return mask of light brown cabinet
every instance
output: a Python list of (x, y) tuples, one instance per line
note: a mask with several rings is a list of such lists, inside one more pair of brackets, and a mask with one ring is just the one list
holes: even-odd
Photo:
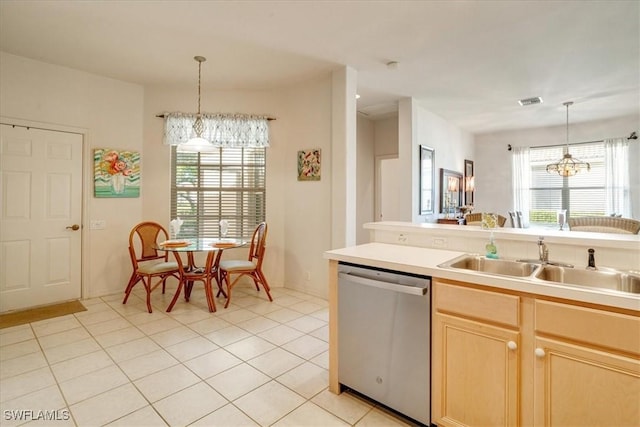
[(535, 300), (535, 309), (534, 424), (550, 426), (604, 426), (640, 426), (640, 320), (636, 317), (619, 313), (555, 302)]
[(634, 313), (621, 313), (559, 301), (550, 301), (526, 295), (474, 285), (435, 279), (433, 292), (432, 377), (432, 420), (439, 426), (499, 426), (534, 425), (539, 426), (640, 425), (640, 318)]
[(432, 419), (441, 426), (479, 425), (486, 426), (512, 426), (518, 424), (519, 378), (519, 354), (518, 349), (520, 341), (519, 320), (519, 297), (459, 286), (437, 280), (434, 289), (434, 309), (432, 339)]

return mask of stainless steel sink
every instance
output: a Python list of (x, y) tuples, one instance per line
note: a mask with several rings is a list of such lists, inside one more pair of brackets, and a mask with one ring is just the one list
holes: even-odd
[(493, 259), (477, 254), (466, 254), (438, 265), (442, 268), (462, 270), (502, 276), (516, 277), (533, 283), (543, 281), (599, 289), (612, 290), (636, 294), (640, 294), (640, 271), (626, 271), (603, 267), (596, 270), (589, 270), (581, 268), (572, 268), (567, 264), (561, 265), (541, 264), (533, 260), (521, 260)]
[(608, 289), (638, 294), (640, 294), (640, 273), (623, 271), (605, 268), (601, 268), (597, 270), (589, 270), (545, 265), (536, 272), (535, 277), (542, 280), (602, 289)]
[(532, 275), (540, 266), (539, 264), (501, 259), (493, 259), (478, 255), (465, 255), (442, 264), (438, 267), (447, 268), (459, 269), (506, 276), (519, 277), (527, 277)]

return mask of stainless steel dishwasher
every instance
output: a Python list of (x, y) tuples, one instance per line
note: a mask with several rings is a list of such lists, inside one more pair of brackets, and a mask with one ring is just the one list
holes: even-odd
[(344, 263), (340, 263), (338, 270), (338, 378), (341, 385), (356, 391), (394, 410), (428, 426), (430, 425), (430, 350), (431, 320), (430, 309), (431, 291), (431, 277), (422, 276)]

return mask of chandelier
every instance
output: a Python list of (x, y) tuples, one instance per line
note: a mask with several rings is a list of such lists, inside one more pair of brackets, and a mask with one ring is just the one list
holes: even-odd
[(193, 126), (193, 136), (186, 142), (180, 145), (180, 149), (183, 151), (198, 152), (214, 151), (216, 148), (210, 141), (202, 137), (204, 126), (201, 113), (201, 68), (202, 62), (206, 62), (206, 58), (202, 56), (195, 56), (194, 59), (198, 64), (198, 111)]
[(558, 162), (549, 164), (545, 167), (548, 173), (558, 173), (560, 176), (567, 177), (573, 176), (582, 170), (590, 171), (591, 166), (588, 162), (584, 162), (572, 156), (569, 152), (569, 108), (574, 102), (565, 102), (562, 104), (566, 106), (566, 148), (564, 156)]

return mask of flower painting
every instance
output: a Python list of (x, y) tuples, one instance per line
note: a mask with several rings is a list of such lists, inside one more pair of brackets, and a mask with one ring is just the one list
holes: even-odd
[(98, 198), (132, 198), (139, 197), (140, 189), (140, 154), (136, 151), (120, 151), (112, 149), (94, 149), (94, 195)]
[(298, 158), (297, 162), (298, 172), (298, 181), (319, 181), (321, 176), (320, 174), (321, 160), (321, 149), (311, 149), (309, 150), (302, 150), (298, 151)]

